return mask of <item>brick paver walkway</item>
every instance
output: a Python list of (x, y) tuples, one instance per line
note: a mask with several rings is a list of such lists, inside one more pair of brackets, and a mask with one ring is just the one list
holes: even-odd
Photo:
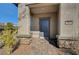
[[(43, 39), (39, 39), (33, 38), (32, 41), (33, 42), (29, 45), (21, 45), (11, 54), (14, 55), (63, 55), (65, 53), (59, 50), (61, 49), (59, 49), (54, 46), (50, 44), (49, 43), (47, 40)], [(4, 54), (2, 49), (1, 51), (0, 49), (0, 54)]]

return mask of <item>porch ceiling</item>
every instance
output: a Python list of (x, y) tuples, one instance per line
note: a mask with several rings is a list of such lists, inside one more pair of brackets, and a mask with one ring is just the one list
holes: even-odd
[(50, 13), (57, 12), (59, 8), (58, 9), (59, 5), (60, 4), (50, 3), (49, 4), (47, 3), (43, 4), (45, 3), (41, 3), (39, 4), (35, 4), (29, 5), (29, 6), (31, 10), (32, 15), (33, 14), (37, 14), (46, 13)]

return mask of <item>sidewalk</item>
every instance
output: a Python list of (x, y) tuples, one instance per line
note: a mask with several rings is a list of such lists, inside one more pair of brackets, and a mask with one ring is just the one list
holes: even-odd
[(48, 41), (44, 39), (39, 39), (33, 38), (32, 41), (33, 42), (29, 45), (20, 45), (18, 49), (11, 54), (16, 55), (63, 55), (64, 53), (59, 50), (59, 49), (52, 45), (48, 43)]

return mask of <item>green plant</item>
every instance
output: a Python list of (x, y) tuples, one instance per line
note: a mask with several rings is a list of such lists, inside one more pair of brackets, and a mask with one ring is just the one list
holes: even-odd
[[(13, 46), (14, 44), (15, 46), (16, 40), (15, 41), (14, 37), (17, 32), (17, 30), (12, 30), (12, 26), (11, 28), (12, 25), (8, 24), (5, 26), (4, 32), (3, 30), (0, 36), (0, 40), (3, 40), (4, 44), (5, 52), (6, 50), (7, 54), (10, 54), (12, 52)], [(9, 25), (10, 25), (10, 26), (9, 27)]]
[(4, 30), (13, 30), (14, 27), (12, 23), (8, 22), (6, 26), (5, 25)]

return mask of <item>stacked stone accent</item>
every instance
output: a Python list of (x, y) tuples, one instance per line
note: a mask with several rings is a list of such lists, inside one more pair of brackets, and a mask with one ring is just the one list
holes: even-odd
[(31, 38), (23, 38), (20, 40), (20, 44), (24, 45), (28, 45), (31, 44), (32, 41)]
[(65, 39), (67, 40), (63, 39), (60, 39), (58, 43), (60, 48), (66, 48), (75, 49), (79, 49), (79, 40), (75, 40)]

